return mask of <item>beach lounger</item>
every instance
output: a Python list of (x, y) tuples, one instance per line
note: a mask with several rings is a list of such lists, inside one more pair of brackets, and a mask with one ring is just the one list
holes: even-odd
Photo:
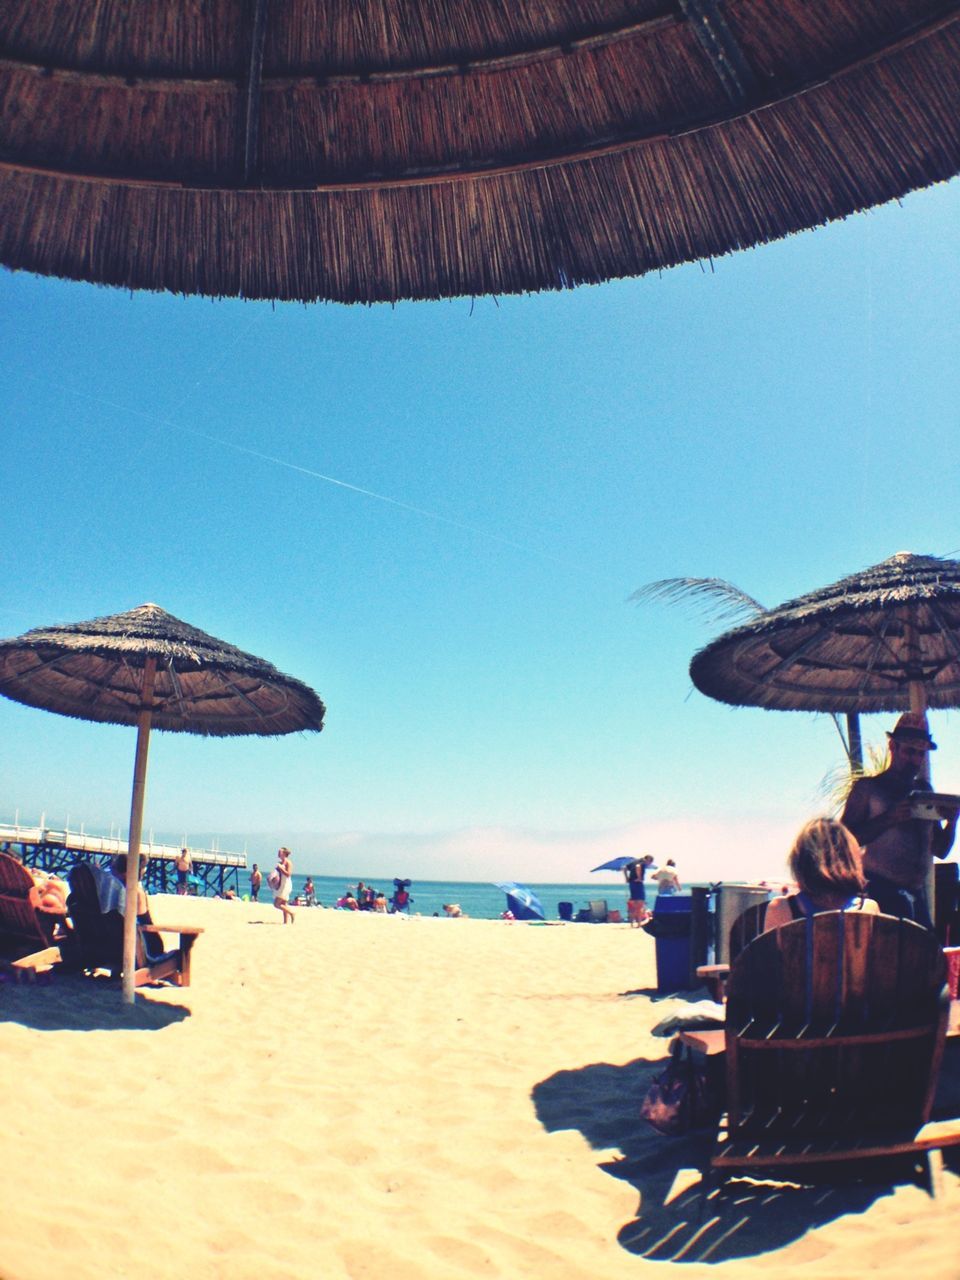
[[(115, 979), (121, 976), (123, 945), (123, 915), (117, 910), (102, 912), (94, 874), (87, 864), (78, 862), (69, 873), (70, 894), (68, 898), (69, 915), (72, 926), (72, 955), (77, 965), (85, 971), (108, 970)], [(203, 928), (138, 923), (134, 982), (135, 986), (165, 981), (182, 986), (190, 986), (190, 965), (192, 946)], [(176, 948), (164, 951), (161, 934), (179, 934), (179, 942)]]
[(727, 1106), (710, 1163), (714, 1178), (796, 1168), (906, 1154), (927, 1159), (931, 1194), (936, 1194), (941, 1147), (960, 1143), (960, 1119), (929, 1121), (950, 1013), (942, 952), (935, 936), (912, 922), (859, 912), (830, 912), (799, 920), (754, 938), (731, 964), (724, 1029)]
[(0, 851), (0, 957), (8, 961), (20, 961), (34, 953), (45, 951), (54, 945), (57, 927), (63, 917), (40, 910), (37, 905), (38, 896), (34, 880), (29, 870), (9, 854)]

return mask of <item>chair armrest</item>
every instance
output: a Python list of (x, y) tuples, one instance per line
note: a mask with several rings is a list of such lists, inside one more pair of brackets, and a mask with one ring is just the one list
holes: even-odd
[(713, 1056), (725, 1052), (725, 1030), (721, 1028), (690, 1029), (679, 1032), (680, 1041), (688, 1047), (702, 1053), (707, 1056)]
[(195, 937), (204, 932), (203, 927), (151, 923), (138, 926), (142, 933), (156, 934), (165, 933), (176, 933), (183, 937)]
[(696, 976), (707, 988), (715, 1001), (722, 1002), (725, 998), (726, 981), (729, 976), (730, 968), (729, 964), (714, 964), (712, 965), (699, 965), (696, 970)]
[(36, 952), (9, 962), (10, 968), (16, 971), (31, 971), (35, 973), (50, 968), (61, 961), (61, 954), (59, 946), (53, 945)]

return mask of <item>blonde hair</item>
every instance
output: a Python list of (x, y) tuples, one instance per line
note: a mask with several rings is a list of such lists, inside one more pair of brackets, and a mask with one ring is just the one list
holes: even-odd
[(815, 897), (824, 894), (856, 894), (864, 892), (865, 884), (862, 868), (862, 853), (859, 845), (847, 828), (837, 821), (825, 818), (809, 821), (798, 834), (789, 856), (790, 870), (800, 889)]

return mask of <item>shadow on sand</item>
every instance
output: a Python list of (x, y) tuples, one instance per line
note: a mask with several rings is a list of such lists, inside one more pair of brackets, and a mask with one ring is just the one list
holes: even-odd
[(16, 985), (5, 983), (0, 987), (0, 1022), (13, 1022), (32, 1029), (44, 1031), (77, 1030), (132, 1030), (155, 1031), (184, 1020), (191, 1011), (182, 1005), (151, 999), (149, 994), (138, 993), (134, 1005), (127, 1005), (122, 1001), (119, 983), (74, 975), (59, 975), (53, 982)]
[(535, 1086), (532, 1096), (538, 1119), (548, 1132), (577, 1129), (596, 1150), (621, 1152), (618, 1158), (602, 1160), (597, 1167), (633, 1186), (640, 1197), (636, 1217), (621, 1228), (617, 1239), (626, 1250), (651, 1260), (682, 1262), (718, 1262), (763, 1254), (793, 1242), (810, 1230), (846, 1214), (863, 1212), (877, 1199), (891, 1193), (894, 1183), (918, 1181), (911, 1160), (873, 1161), (869, 1167), (836, 1172), (813, 1187), (729, 1180), (722, 1191), (701, 1182), (700, 1171), (707, 1168), (714, 1135), (713, 1128), (682, 1137), (665, 1137), (639, 1118), (640, 1100), (668, 1059), (638, 1059), (622, 1066), (600, 1063), (556, 1073)]

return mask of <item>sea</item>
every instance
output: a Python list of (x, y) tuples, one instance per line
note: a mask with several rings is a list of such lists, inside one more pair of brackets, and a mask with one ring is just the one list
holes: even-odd
[[(458, 903), (465, 916), (482, 919), (498, 919), (507, 907), (505, 892), (491, 883), (435, 880), (413, 880), (408, 890), (411, 896), (410, 913), (426, 916), (443, 915), (443, 904)], [(626, 884), (595, 881), (579, 883), (545, 883), (523, 882), (538, 898), (547, 920), (559, 919), (558, 903), (565, 902), (573, 903), (574, 915), (591, 901), (605, 899), (610, 910), (619, 909), (626, 920)], [(356, 881), (336, 877), (313, 875), (313, 880), (318, 904), (332, 908), (348, 888), (356, 892)], [(364, 883), (383, 891), (389, 900), (394, 891), (393, 879), (362, 878)], [(301, 892), (307, 877), (296, 873), (293, 877), (293, 898)], [(249, 888), (248, 873), (240, 872), (240, 896), (247, 894)], [(264, 880), (260, 893), (260, 903), (271, 902), (272, 896)]]

